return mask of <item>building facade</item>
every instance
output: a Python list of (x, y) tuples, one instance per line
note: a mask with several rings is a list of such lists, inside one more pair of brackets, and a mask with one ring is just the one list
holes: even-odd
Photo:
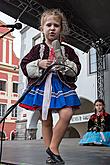
[[(67, 131), (65, 136), (68, 137), (80, 137), (86, 132), (87, 128), (87, 122), (90, 116), (93, 112), (94, 111), (93, 106), (94, 101), (97, 99), (97, 77), (96, 68), (97, 70), (96, 54), (95, 50), (91, 47), (91, 53), (89, 50), (89, 53), (85, 53), (75, 48), (74, 48), (76, 53), (77, 53), (81, 62), (82, 67), (81, 72), (76, 83), (77, 87), (77, 89), (76, 90), (80, 98), (81, 102), (81, 106), (80, 110), (77, 110), (71, 120), (70, 125)], [(35, 135), (32, 137), (38, 138), (38, 139), (42, 137), (41, 128), (41, 123), (38, 119), (38, 112), (33, 112), (26, 110), (22, 108), (23, 109), (18, 111), (18, 133), (19, 131), (19, 127), (22, 127), (22, 123), (24, 123), (26, 129), (24, 133), (25, 133), (25, 138), (31, 137), (30, 133)], [(21, 52), (21, 58), (23, 58), (28, 52), (32, 47), (34, 45), (40, 42), (42, 42), (42, 37), (39, 31), (33, 28), (26, 26), (21, 32), (21, 39), (22, 43)], [(104, 69), (104, 78), (105, 90), (104, 88), (105, 95), (106, 111), (110, 113), (110, 108), (109, 110), (110, 104), (109, 100), (110, 92), (110, 88), (109, 84), (110, 80), (109, 78), (110, 72), (109, 65), (110, 57), (108, 53), (105, 58), (104, 64), (105, 68)], [(26, 78), (20, 70), (20, 91), (25, 89), (27, 82)], [(55, 124), (58, 119), (58, 114), (53, 114), (54, 124)]]
[[(13, 42), (14, 38), (11, 33), (10, 33), (5, 36), (0, 38), (0, 119), (3, 119), (3, 117), (7, 112), (8, 108), (12, 106), (18, 99), (18, 93), (19, 75), (19, 66), (18, 68), (19, 62), (19, 58), (17, 58), (13, 50)], [(4, 139), (10, 140), (13, 140), (16, 132), (16, 125), (17, 111), (17, 107), (6, 117), (4, 129), (4, 135), (3, 133)], [(8, 28), (4, 27), (0, 27), (0, 36), (1, 36), (8, 32), (9, 30)], [(2, 124), (1, 122), (0, 127), (0, 135), (1, 137)], [(1, 21), (0, 20), (0, 25), (2, 25), (5, 23)]]

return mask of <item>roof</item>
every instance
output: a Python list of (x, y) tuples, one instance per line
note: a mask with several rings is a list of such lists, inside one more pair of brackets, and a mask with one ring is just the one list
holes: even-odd
[(96, 43), (98, 41), (102, 41), (100, 42), (103, 48), (107, 51), (109, 51), (110, 35), (110, 20), (109, 22), (110, 14), (110, 1), (108, 0), (79, 0), (53, 0), (55, 1), (49, 0), (29, 0), (31, 1), (25, 0), (15, 0), (17, 1), (9, 0), (3, 0), (1, 1), (0, 2), (0, 10), (16, 19), (18, 19), (22, 22), (37, 29), (38, 29), (39, 25), (39, 20), (40, 16), (45, 9), (48, 8), (60, 8), (65, 14), (68, 20), (69, 26), (71, 30), (71, 34), (67, 37), (68, 44), (69, 43), (84, 51), (87, 51), (92, 44), (92, 43)]

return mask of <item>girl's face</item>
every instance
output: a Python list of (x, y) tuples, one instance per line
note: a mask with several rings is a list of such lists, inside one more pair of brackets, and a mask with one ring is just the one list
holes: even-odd
[(46, 43), (53, 43), (51, 42), (57, 39), (59, 39), (59, 37), (61, 30), (61, 21), (57, 16), (51, 15), (47, 15), (49, 16), (46, 16), (45, 20), (44, 18), (44, 23), (42, 27), (42, 31), (44, 34), (45, 39)]
[(100, 112), (102, 112), (104, 109), (104, 104), (103, 106), (102, 102), (96, 102), (95, 107), (97, 113)]

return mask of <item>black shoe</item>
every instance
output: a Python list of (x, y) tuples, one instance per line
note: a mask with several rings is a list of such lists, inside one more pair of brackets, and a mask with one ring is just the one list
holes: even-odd
[(50, 156), (49, 156), (46, 161), (46, 164), (50, 164), (54, 165), (55, 164), (56, 165), (56, 161), (54, 161), (53, 158), (52, 160)]
[[(46, 151), (48, 155), (50, 156), (50, 160), (49, 161), (47, 160), (46, 163), (48, 163), (49, 164), (49, 161), (50, 161), (50, 164), (57, 164), (60, 165), (60, 164), (65, 164), (64, 160), (61, 157), (60, 155), (57, 155), (55, 154), (50, 150), (50, 148), (49, 148)], [(47, 161), (48, 161), (48, 162)]]

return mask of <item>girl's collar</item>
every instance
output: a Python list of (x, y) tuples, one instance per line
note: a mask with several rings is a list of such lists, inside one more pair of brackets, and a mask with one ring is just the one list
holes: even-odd
[(98, 114), (95, 115), (99, 116), (107, 116), (107, 113), (103, 111)]

